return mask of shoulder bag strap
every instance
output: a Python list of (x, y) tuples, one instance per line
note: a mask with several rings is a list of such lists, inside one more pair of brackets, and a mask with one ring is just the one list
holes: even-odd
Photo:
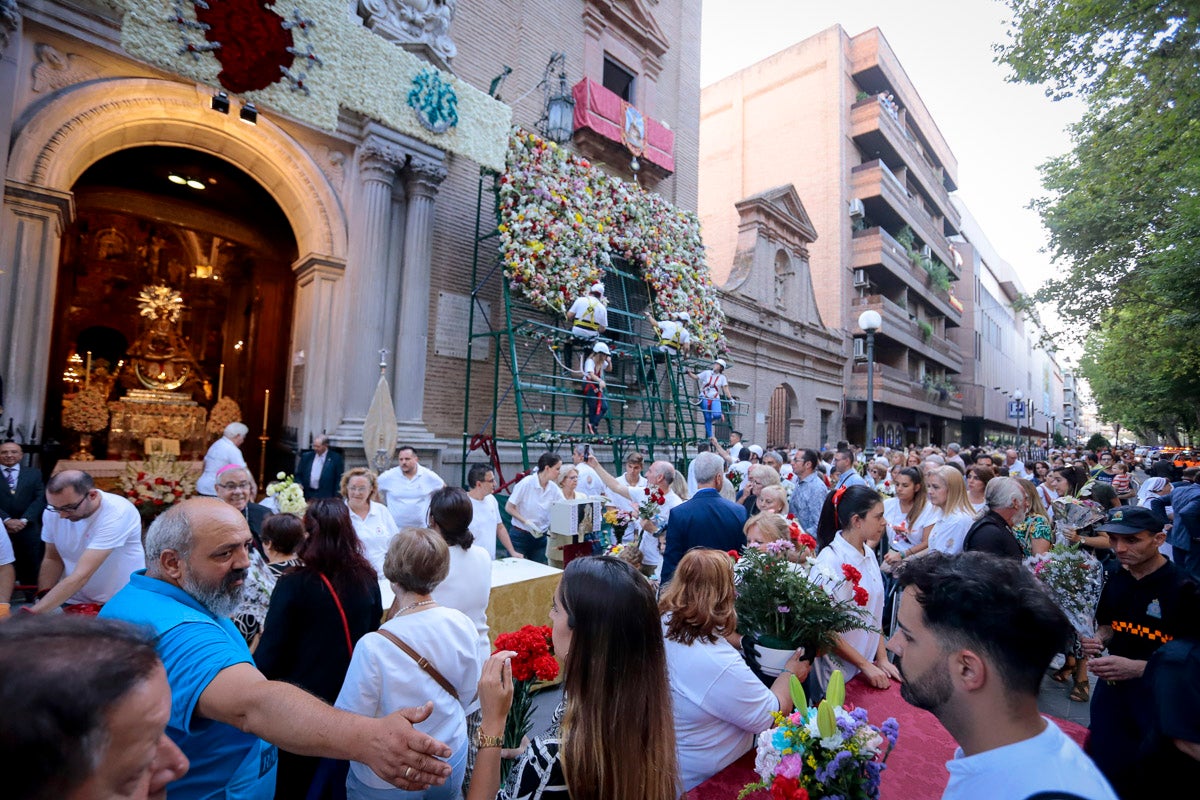
[(390, 632), (382, 629), (375, 631), (389, 640), (409, 656), (440, 686), (456, 700), (460, 699), (459, 695), (452, 685), (431, 663), (403, 641)]
[(353, 647), (352, 638), (349, 629), (347, 618), (339, 598), (330, 581), (324, 574), (318, 573), (332, 596), (342, 621), (348, 652), (352, 658), (353, 652)]

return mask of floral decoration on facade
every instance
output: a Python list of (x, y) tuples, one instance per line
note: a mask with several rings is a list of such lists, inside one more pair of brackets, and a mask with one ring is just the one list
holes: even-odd
[(276, 480), (268, 485), (265, 492), (268, 497), (273, 497), (280, 512), (303, 516), (307, 508), (307, 503), (301, 486), (295, 482), (293, 477), (281, 471), (276, 474)]
[(423, 127), (437, 134), (443, 133), (458, 125), (457, 96), (452, 86), (442, 80), (440, 71), (430, 68), (417, 73), (412, 82), (412, 87), (407, 96), (407, 103), (414, 111)]
[[(511, 660), (513, 687), (513, 697), (506, 721), (502, 747), (508, 749), (520, 748), (522, 739), (529, 734), (533, 724), (533, 712), (531, 688), (536, 681), (552, 681), (559, 675), (559, 665), (554, 657), (551, 627), (527, 625), (514, 632), (503, 633), (496, 636), (494, 652), (509, 650), (518, 653)], [(503, 769), (506, 774), (514, 762), (506, 761)]]
[(713, 356), (728, 351), (723, 329), (725, 317), (704, 256), (698, 217), (673, 206), (663, 197), (612, 176), (552, 142), (522, 130), (510, 137), (506, 172), (500, 178), (500, 226), (502, 258), (511, 289), (537, 307), (563, 315), (574, 298), (582, 295), (616, 259), (623, 259), (642, 271), (653, 298), (652, 316), (660, 320), (685, 310), (691, 317), (689, 331), (700, 355)]
[(64, 401), (62, 423), (66, 428), (82, 433), (92, 433), (102, 431), (109, 426), (109, 413), (104, 396), (96, 388), (85, 388)]
[(746, 786), (738, 796), (740, 800), (759, 790), (768, 789), (773, 800), (817, 800), (821, 798), (859, 798), (863, 800), (876, 800), (879, 796), (880, 782), (888, 758), (898, 739), (899, 725), (894, 718), (887, 718), (879, 728), (869, 723), (867, 709), (846, 707), (844, 677), (839, 669), (831, 675), (825, 698), (815, 707), (809, 707), (801, 684), (794, 675), (789, 679), (795, 710), (790, 714), (773, 712), (776, 726), (758, 735), (755, 768), (760, 780)]
[(365, 28), (358, 17), (338, 0), (294, 0), (285, 6), (270, 6), (245, 0), (99, 0), (122, 14), (121, 46), (130, 55), (207, 86), (222, 86), (259, 106), (261, 125), (264, 108), (330, 131), (336, 131), (342, 110), (355, 112), (449, 152), (460, 154), (490, 169), (502, 170), (513, 108), (447, 72), (439, 72), (440, 80), (455, 91), (458, 124), (444, 133), (435, 133), (418, 122), (407, 102), (407, 93), (396, 86), (410, 86), (418, 74), (431, 68), (429, 62)]
[(207, 425), (207, 431), (209, 435), (215, 437), (223, 435), (225, 429), (229, 424), (242, 421), (242, 415), (239, 404), (230, 397), (222, 397), (217, 402), (209, 414)]
[(121, 479), (121, 493), (134, 504), (144, 518), (152, 519), (162, 512), (194, 494), (197, 483), (192, 468), (189, 464), (166, 457), (154, 457), (142, 462), (129, 462)]

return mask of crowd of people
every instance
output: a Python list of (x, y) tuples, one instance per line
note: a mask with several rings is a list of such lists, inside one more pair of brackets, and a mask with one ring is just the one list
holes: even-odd
[[(302, 514), (282, 513), (260, 503), (254, 478), (218, 439), (208, 494), (178, 503), (143, 530), (141, 515), (125, 497), (100, 490), (85, 471), (60, 471), (45, 484), (12, 442), (0, 446), (7, 490), (0, 550), (0, 599), (6, 612), (15, 583), (25, 595), (0, 635), (0, 760), (17, 779), (16, 798), (170, 797), (175, 798), (677, 798), (744, 755), (778, 711), (790, 712), (792, 675), (819, 697), (834, 670), (881, 691), (897, 683), (907, 702), (932, 712), (959, 743), (945, 797), (1027, 797), (1040, 791), (1068, 791), (1085, 798), (1138, 798), (1200, 774), (1200, 732), (1188, 710), (1200, 703), (1186, 668), (1200, 660), (1195, 560), (1200, 550), (1200, 488), (1193, 473), (1121, 481), (1123, 453), (1052, 452), (1027, 468), (1017, 452), (948, 446), (879, 451), (868, 458), (854, 447), (765, 449), (734, 438), (729, 447), (710, 439), (684, 469), (631, 451), (611, 474), (585, 444), (572, 449), (570, 463), (547, 451), (498, 505), (493, 468), (473, 465), (465, 489), (448, 485), (405, 446), (390, 471), (348, 470), (323, 436), (296, 471), (309, 502)], [(499, 555), (565, 566), (549, 614), (555, 653), (563, 665), (563, 699), (550, 728), (512, 752), (500, 750), (512, 693), (511, 652), (491, 653), (487, 613), (492, 560)], [(736, 552), (791, 541), (790, 568), (847, 600), (861, 590), (867, 627), (842, 633), (819, 654), (796, 650), (778, 674), (763, 673), (756, 637), (738, 629)], [(1106, 566), (1092, 633), (1078, 634), (1022, 561), (1068, 544), (1084, 548)], [(588, 496), (628, 513), (631, 520), (619, 533), (640, 558), (570, 557), (548, 530), (553, 504)], [(1071, 681), (1071, 699), (1091, 703), (1091, 732), (1086, 755), (1036, 708), (1042, 677)], [(1104, 519), (1083, 529), (1055, 524), (1056, 501), (1067, 496), (1099, 505)], [(501, 757), (516, 761), (501, 786)], [(237, 450), (238, 429), (221, 438)]]

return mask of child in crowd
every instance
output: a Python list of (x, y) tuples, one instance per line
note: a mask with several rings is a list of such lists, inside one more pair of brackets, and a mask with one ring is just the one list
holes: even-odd
[(1128, 473), (1128, 467), (1123, 461), (1117, 461), (1112, 465), (1111, 469), (1114, 474), (1112, 481), (1112, 488), (1119, 497), (1123, 497), (1129, 493), (1130, 487), (1130, 477)]

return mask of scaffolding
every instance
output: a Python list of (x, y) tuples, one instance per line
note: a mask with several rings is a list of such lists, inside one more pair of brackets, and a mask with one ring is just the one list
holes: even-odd
[[(503, 443), (519, 444), (524, 472), (541, 450), (584, 443), (611, 450), (614, 465), (633, 449), (684, 468), (696, 444), (706, 438), (694, 375), (710, 367), (711, 361), (687, 357), (660, 343), (658, 333), (647, 317), (653, 298), (639, 266), (616, 259), (603, 273), (609, 325), (601, 338), (612, 350), (612, 365), (605, 379), (609, 411), (592, 433), (587, 430), (582, 365), (594, 341), (572, 336), (563, 318), (535, 307), (510, 291), (499, 252), (497, 173), (482, 169), (478, 189), (471, 280), (471, 312), (469, 317), (462, 458), (464, 474), (470, 452), (481, 449), (492, 460), (498, 484), (513, 483), (502, 478), (497, 446)], [(472, 400), (479, 381), (490, 382), (491, 398), (483, 415)], [(725, 423), (714, 429), (723, 440), (742, 405), (724, 403)], [(486, 347), (491, 355), (485, 376), (473, 357), (478, 347)], [(490, 309), (484, 298), (499, 297), (499, 309)]]

